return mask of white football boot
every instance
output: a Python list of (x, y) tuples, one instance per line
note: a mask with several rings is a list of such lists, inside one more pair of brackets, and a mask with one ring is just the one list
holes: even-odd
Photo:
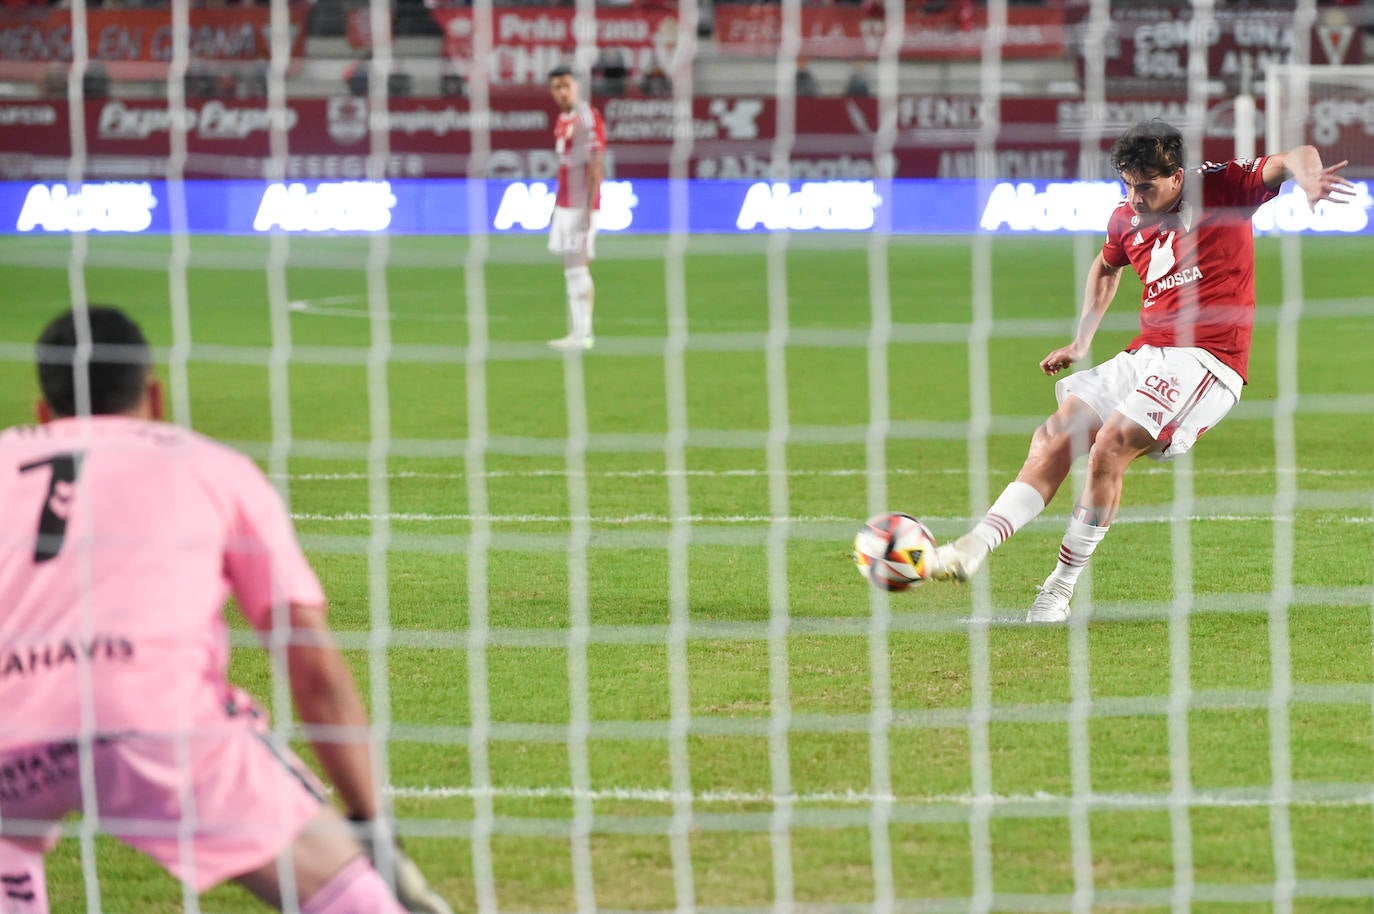
[(939, 546), (936, 551), (934, 567), (929, 575), (932, 580), (966, 582), (975, 574), (990, 551), (984, 540), (970, 532), (950, 543)]
[(1026, 622), (1048, 624), (1065, 622), (1070, 618), (1071, 610), (1069, 604), (1072, 593), (1072, 589), (1056, 583), (1051, 583), (1047, 578), (1046, 583), (1037, 588), (1037, 594), (1028, 613)]
[(567, 336), (549, 341), (548, 345), (553, 349), (565, 352), (583, 351), (593, 349), (595, 338), (591, 335), (571, 334)]

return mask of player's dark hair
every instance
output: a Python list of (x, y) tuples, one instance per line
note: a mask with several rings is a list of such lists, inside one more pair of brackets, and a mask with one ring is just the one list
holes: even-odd
[(1184, 141), (1180, 130), (1165, 122), (1157, 118), (1141, 122), (1130, 128), (1116, 141), (1111, 150), (1111, 164), (1118, 174), (1129, 173), (1142, 176), (1170, 176), (1183, 168), (1184, 152)]
[(78, 315), (70, 309), (51, 321), (40, 335), (35, 350), (38, 378), (43, 397), (55, 415), (64, 417), (77, 415), (76, 396), (79, 375), (83, 372), (89, 383), (90, 413), (96, 415), (119, 414), (135, 409), (144, 394), (152, 358), (149, 346), (139, 326), (116, 307), (92, 306), (85, 310), (89, 322), (91, 347), (88, 353), (78, 352)]
[(548, 81), (552, 81), (555, 79), (566, 76), (576, 78), (571, 67), (567, 65), (559, 65), (550, 71), (548, 77)]

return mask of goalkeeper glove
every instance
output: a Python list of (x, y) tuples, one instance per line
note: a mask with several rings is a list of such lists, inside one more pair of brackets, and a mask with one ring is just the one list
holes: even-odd
[[(368, 858), (384, 877), (390, 876), (397, 899), (410, 914), (453, 914), (452, 907), (432, 888), (416, 863), (402, 851), (399, 841), (390, 827), (383, 826), (377, 821), (349, 817), (356, 827), (356, 833)], [(388, 865), (392, 872), (387, 874), (382, 865)]]

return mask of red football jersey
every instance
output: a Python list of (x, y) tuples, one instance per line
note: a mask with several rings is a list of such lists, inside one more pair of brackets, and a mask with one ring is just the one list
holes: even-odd
[[(560, 207), (583, 207), (587, 205), (588, 193), (586, 168), (593, 155), (605, 153), (606, 135), (604, 122), (600, 112), (585, 102), (581, 102), (570, 112), (559, 114), (554, 126), (555, 147), (559, 160), (556, 205)], [(600, 186), (590, 189), (590, 204), (592, 209), (599, 208)]]
[(1143, 282), (1140, 332), (1127, 349), (1143, 346), (1191, 346), (1205, 349), (1246, 379), (1255, 305), (1252, 213), (1278, 192), (1265, 185), (1261, 174), (1266, 156), (1258, 159), (1205, 164), (1189, 176), (1202, 181), (1202, 213), (1191, 213), (1185, 203), (1187, 190), (1176, 207), (1166, 214), (1141, 216), (1124, 201), (1112, 212), (1102, 253), (1105, 263), (1117, 267), (1132, 266)]

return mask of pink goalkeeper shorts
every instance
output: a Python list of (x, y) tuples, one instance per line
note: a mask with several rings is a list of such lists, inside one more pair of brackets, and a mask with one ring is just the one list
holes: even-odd
[[(92, 746), (95, 798), (102, 831), (149, 855), (172, 874), (199, 892), (258, 868), (279, 856), (321, 807), (322, 787), (293, 753), (273, 743), (255, 712), (242, 712), (221, 724), (183, 735), (137, 734), (99, 738)], [(32, 746), (0, 754), (0, 836), (25, 848), (46, 851), (57, 842), (60, 821), (67, 813), (84, 811), (78, 743), (60, 742)]]

